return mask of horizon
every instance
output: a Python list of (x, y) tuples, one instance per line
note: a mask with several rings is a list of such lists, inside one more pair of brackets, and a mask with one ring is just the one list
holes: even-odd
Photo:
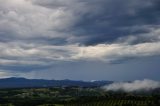
[[(114, 80), (80, 80), (76, 79), (78, 80), (70, 79), (50, 79), (36, 78), (32, 78), (18, 77), (7, 77), (3, 78), (0, 78), (0, 80), (3, 79), (21, 79), (34, 80), (51, 80), (60, 81), (67, 80), (72, 81), (76, 81), (89, 82), (103, 81), (111, 81), (116, 83), (127, 82), (131, 83), (132, 82), (139, 81), (148, 80), (152, 80), (150, 79), (136, 80), (116, 80), (118, 81)], [(153, 80), (151, 81), (156, 81), (160, 83), (160, 80)]]
[(37, 80), (37, 79), (40, 80), (65, 80), (78, 81), (90, 82), (101, 81), (112, 81), (110, 80), (81, 80), (67, 79), (47, 79), (43, 78), (45, 79), (41, 78), (32, 78), (18, 77), (7, 77), (3, 78), (0, 78), (1, 79), (13, 79), (11, 78), (20, 79), (24, 79)]
[(62, 80), (64, 79), (90, 81), (97, 80), (122, 81), (131, 81), (149, 79), (151, 80), (160, 81), (160, 26), (160, 1), (156, 0), (132, 0), (130, 1), (124, 0), (53, 0), (1, 0), (0, 4), (0, 78), (11, 77), (23, 77), (29, 79), (51, 79)]

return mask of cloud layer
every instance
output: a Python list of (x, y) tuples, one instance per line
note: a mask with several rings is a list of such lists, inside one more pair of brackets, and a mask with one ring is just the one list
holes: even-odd
[(141, 90), (145, 91), (152, 90), (158, 88), (160, 88), (160, 82), (147, 79), (143, 79), (145, 80), (136, 80), (132, 82), (128, 83), (130, 82), (116, 82), (114, 83), (103, 87), (104, 90), (111, 91), (121, 91), (119, 90), (128, 92), (139, 91), (143, 91)]
[(69, 62), (82, 61), (100, 61), (108, 63), (113, 63), (120, 60), (126, 60), (134, 58), (139, 58), (155, 56), (160, 56), (160, 24), (159, 18), (160, 8), (159, 9), (160, 2), (157, 0), (131, 0), (133, 1), (123, 0), (119, 1), (115, 0), (66, 0), (13, 0), (15, 1), (7, 0), (0, 0), (0, 70), (15, 70), (20, 71), (25, 70), (32, 70), (47, 69), (57, 63), (69, 61)]
[[(5, 1), (1, 1), (0, 22), (0, 35), (3, 36), (0, 41), (27, 40), (31, 42), (35, 41), (35, 42), (51, 44), (64, 44), (76, 43), (84, 45), (88, 45), (105, 43), (109, 43), (115, 40), (120, 37), (132, 35), (135, 36), (141, 33), (146, 33), (151, 31), (149, 30), (159, 27), (159, 22), (157, 14), (159, 13), (159, 2), (156, 0), (152, 0), (130, 1), (122, 0), (118, 1), (114, 0), (103, 0), (99, 1), (95, 0), (90, 1), (88, 0), (67, 0), (69, 1), (61, 0), (45, 0), (47, 1), (39, 0), (15, 0), (13, 1), (7, 0)], [(116, 5), (120, 3), (121, 5)]]

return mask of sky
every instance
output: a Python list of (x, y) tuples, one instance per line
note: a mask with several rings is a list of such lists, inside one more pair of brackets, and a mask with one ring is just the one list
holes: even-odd
[(137, 80), (147, 79), (160, 80), (160, 38), (160, 0), (0, 0), (0, 78), (13, 77), (17, 77), (51, 79), (55, 79), (90, 80), (112, 80), (116, 81)]

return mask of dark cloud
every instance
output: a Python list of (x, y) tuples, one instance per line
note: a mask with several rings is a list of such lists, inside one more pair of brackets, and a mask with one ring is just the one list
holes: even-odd
[(160, 22), (159, 18), (160, 10), (160, 4), (159, 0), (13, 0), (15, 1), (8, 0), (0, 1), (0, 70), (13, 70), (18, 72), (21, 71), (27, 72), (35, 70), (52, 69), (55, 65), (60, 64), (65, 61), (70, 62), (85, 61), (101, 61), (105, 63), (119, 64), (129, 60), (135, 60), (141, 57), (145, 57), (158, 56), (160, 55)]
[[(155, 26), (160, 24), (159, 18), (160, 8), (159, 9), (160, 2), (157, 0), (140, 0), (142, 1), (136, 0), (118, 0), (120, 1), (114, 0), (91, 0), (93, 1), (87, 0), (68, 0), (67, 2), (63, 0), (48, 0), (44, 1), (40, 0), (32, 0), (35, 5), (45, 6), (44, 7), (52, 9), (58, 8), (61, 9), (65, 9), (66, 12), (71, 13), (72, 13), (76, 21), (74, 21), (73, 26), (64, 33), (69, 33), (73, 36), (75, 36), (75, 37), (74, 41), (69, 40), (69, 43), (78, 43), (84, 45), (95, 45), (101, 43), (111, 43), (120, 37), (131, 35), (137, 36), (136, 35), (138, 34), (145, 33), (149, 30), (146, 28), (147, 29), (143, 28), (140, 27), (146, 25), (151, 25)], [(133, 27), (137, 27), (136, 30), (133, 30)], [(76, 40), (80, 38), (84, 37), (84, 39)], [(63, 29), (62, 32), (64, 31)]]
[[(149, 30), (141, 27), (145, 25), (149, 25), (156, 26), (160, 24), (159, 18), (160, 10), (160, 2), (157, 0), (140, 0), (142, 1), (136, 0), (118, 0), (120, 1), (114, 0), (70, 0), (66, 1), (62, 0), (27, 0), (29, 1), (22, 0), (21, 2), (18, 0), (15, 3), (7, 1), (2, 4), (0, 15), (1, 20), (0, 26), (1, 30), (0, 31), (0, 35), (3, 36), (0, 40), (5, 41), (23, 39), (36, 39), (37, 42), (53, 44), (58, 45), (65, 44), (78, 43), (82, 45), (95, 45), (101, 43), (111, 43), (116, 40), (120, 37), (131, 35), (137, 36), (136, 35), (141, 33), (145, 33)], [(134, 26), (137, 30), (132, 30)], [(6, 7), (8, 3), (8, 9)], [(76, 39), (71, 39), (74, 37)], [(19, 6), (23, 5), (24, 7)]]
[[(134, 35), (136, 36), (137, 34), (144, 33), (148, 30), (147, 29), (143, 29), (143, 30), (139, 27), (136, 31), (132, 30), (133, 25), (134, 26), (153, 25), (159, 25), (160, 22), (158, 16), (159, 18), (160, 10), (160, 3), (155, 0), (151, 1), (147, 0), (136, 1), (138, 0), (133, 1), (123, 0), (118, 1), (116, 0), (102, 0), (98, 1), (86, 1), (88, 2), (86, 6), (92, 8), (92, 9), (85, 14), (81, 16), (80, 20), (75, 26), (74, 31), (75, 35), (80, 36), (89, 36), (88, 40), (81, 43), (90, 44), (95, 44), (107, 42), (111, 42), (122, 36)], [(127, 28), (127, 29), (124, 28), (128, 27)]]

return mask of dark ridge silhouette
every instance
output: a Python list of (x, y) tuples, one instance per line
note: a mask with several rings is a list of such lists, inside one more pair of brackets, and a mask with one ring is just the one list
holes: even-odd
[(113, 83), (112, 81), (97, 81), (91, 82), (83, 81), (67, 80), (69, 79), (65, 80), (53, 80), (37, 79), (30, 79), (22, 78), (10, 77), (12, 78), (8, 78), (0, 79), (0, 88), (16, 88), (31, 87), (65, 87), (72, 86), (87, 87), (98, 87)]

